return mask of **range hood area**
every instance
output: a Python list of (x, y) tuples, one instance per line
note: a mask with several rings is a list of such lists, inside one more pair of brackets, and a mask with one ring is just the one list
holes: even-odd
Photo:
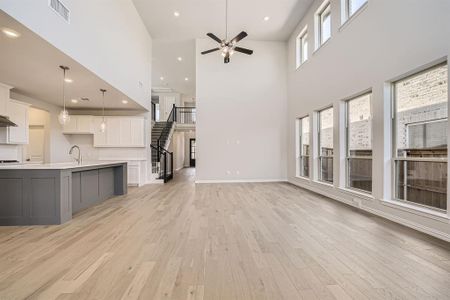
[(0, 114), (0, 128), (7, 127), (17, 127), (18, 125), (11, 121), (10, 121), (8, 117), (4, 116), (1, 116)]

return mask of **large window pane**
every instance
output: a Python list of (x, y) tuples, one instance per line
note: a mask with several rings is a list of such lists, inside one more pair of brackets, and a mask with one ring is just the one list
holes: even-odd
[(394, 151), (395, 159), (395, 192), (394, 196), (396, 199), (408, 201), (440, 209), (446, 209), (447, 189), (447, 158), (448, 96), (448, 68), (446, 63), (401, 80), (394, 83), (395, 109), (395, 147)]
[[(441, 125), (447, 123), (448, 82), (447, 65), (443, 65), (432, 69), (407, 78), (395, 83), (396, 117), (396, 142), (399, 156), (405, 149), (416, 148), (425, 148), (436, 147), (447, 148), (447, 138), (446, 134), (438, 134), (430, 145), (417, 143), (418, 140), (427, 141), (426, 130), (413, 129), (416, 125), (436, 127), (430, 123), (441, 121)], [(408, 135), (408, 130), (412, 130), (415, 132)]]
[(419, 204), (428, 206), (439, 209), (446, 210), (447, 208), (447, 162), (409, 161), (396, 161), (396, 171), (397, 175), (396, 180), (396, 198)]
[(319, 179), (326, 182), (333, 183), (333, 153), (334, 155), (333, 146), (333, 108), (330, 108), (319, 112), (319, 163), (320, 173)]
[(368, 192), (372, 192), (372, 127), (371, 104), (371, 94), (365, 94), (365, 95), (358, 97), (347, 102), (347, 187), (357, 189)]

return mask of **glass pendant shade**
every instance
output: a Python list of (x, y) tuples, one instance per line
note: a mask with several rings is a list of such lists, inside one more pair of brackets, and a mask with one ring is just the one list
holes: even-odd
[(104, 120), (103, 120), (100, 125), (100, 132), (103, 133), (106, 131), (106, 124)]
[(70, 116), (67, 110), (63, 109), (65, 110), (62, 110), (58, 116), (58, 120), (61, 125), (63, 125), (70, 121)]

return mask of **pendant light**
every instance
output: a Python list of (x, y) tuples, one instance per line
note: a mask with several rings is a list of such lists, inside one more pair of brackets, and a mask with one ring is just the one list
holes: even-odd
[(105, 101), (104, 103), (105, 97), (105, 92), (108, 90), (104, 89), (100, 89), (100, 90), (102, 93), (102, 114), (103, 118), (101, 123), (100, 126), (100, 132), (104, 133), (106, 130), (105, 113)]
[(69, 69), (69, 67), (60, 65), (60, 67), (63, 71), (62, 92), (63, 90), (63, 109), (58, 116), (59, 123), (62, 125), (63, 125), (70, 121), (70, 116), (67, 110), (66, 109), (66, 102), (65, 89), (66, 77), (66, 73)]

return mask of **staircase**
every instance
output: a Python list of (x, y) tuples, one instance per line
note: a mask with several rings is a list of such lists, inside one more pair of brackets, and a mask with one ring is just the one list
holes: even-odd
[(152, 155), (152, 173), (156, 174), (157, 179), (161, 180), (165, 183), (173, 178), (173, 153), (167, 150), (169, 146), (170, 141), (175, 125), (175, 113), (176, 109), (175, 104), (166, 122), (156, 122), (152, 129), (151, 143)]
[[(172, 128), (173, 126), (173, 122), (156, 122), (153, 127), (152, 129), (151, 138), (151, 144), (156, 147), (158, 146), (158, 139), (159, 141), (160, 145), (163, 149), (167, 150), (171, 133), (172, 130), (167, 131), (166, 127), (167, 128)], [(152, 151), (152, 161), (154, 162), (158, 159), (156, 151)]]
[(166, 122), (156, 122), (153, 126), (151, 136), (152, 160), (152, 172), (156, 175), (157, 179), (167, 182), (173, 178), (173, 153), (168, 151), (172, 135), (176, 124), (193, 125), (195, 126), (196, 118), (196, 112), (195, 107), (176, 107), (174, 104), (172, 109)]

